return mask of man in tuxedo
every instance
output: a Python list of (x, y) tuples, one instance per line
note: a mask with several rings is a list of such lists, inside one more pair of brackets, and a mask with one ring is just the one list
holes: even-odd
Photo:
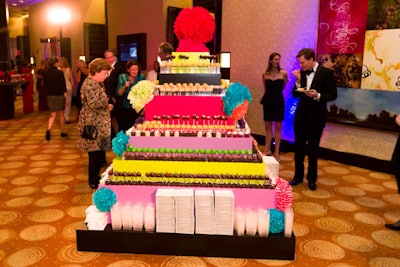
[[(400, 136), (399, 134), (392, 157), (393, 171), (394, 174), (396, 179), (398, 188), (398, 192), (400, 193)], [(397, 230), (400, 231), (400, 220), (393, 224), (385, 224), (386, 227), (393, 230)], [(399, 114), (395, 117), (395, 121), (398, 126), (400, 126), (400, 114)]]
[(104, 82), (106, 92), (109, 98), (109, 102), (115, 106), (112, 112), (111, 110), (112, 138), (118, 133), (118, 125), (116, 117), (120, 109), (119, 105), (123, 105), (118, 100), (118, 98), (116, 94), (118, 82), (119, 75), (125, 72), (125, 66), (118, 62), (116, 54), (111, 50), (106, 50), (104, 53), (105, 60), (109, 63), (112, 68), (110, 72), (109, 76)]
[(318, 173), (317, 167), (319, 144), (325, 124), (327, 109), (327, 102), (337, 99), (337, 90), (334, 76), (331, 70), (318, 64), (315, 58), (315, 52), (309, 48), (305, 48), (300, 50), (296, 57), (302, 70), (295, 70), (293, 73), (296, 79), (296, 84), (292, 91), (294, 97), (299, 99), (294, 119), (294, 132), (295, 142), (294, 146), (295, 154), (295, 172), (293, 180), (290, 181), (290, 185), (294, 186), (303, 182), (304, 172), (304, 161), (306, 153), (308, 157), (308, 170), (307, 177), (309, 189), (314, 191), (317, 187), (316, 184)]

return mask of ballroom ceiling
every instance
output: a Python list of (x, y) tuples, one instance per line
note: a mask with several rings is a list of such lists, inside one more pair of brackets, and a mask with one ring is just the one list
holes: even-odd
[(43, 0), (7, 0), (7, 3), (9, 11), (9, 17), (12, 18), (17, 18), (27, 14), (30, 6), (38, 3), (42, 1)]

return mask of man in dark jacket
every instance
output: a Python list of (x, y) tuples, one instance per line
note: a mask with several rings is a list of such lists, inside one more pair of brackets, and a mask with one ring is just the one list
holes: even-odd
[(307, 177), (309, 189), (314, 191), (317, 187), (316, 184), (318, 172), (317, 169), (318, 153), (320, 140), (325, 125), (327, 109), (327, 102), (337, 99), (337, 91), (336, 84), (333, 72), (329, 69), (318, 64), (315, 58), (315, 52), (309, 48), (303, 48), (296, 56), (302, 70), (297, 70), (293, 73), (296, 78), (296, 84), (292, 92), (293, 96), (299, 99), (294, 118), (295, 156), (295, 171), (294, 178), (289, 182), (293, 186), (303, 182), (304, 170), (304, 159), (307, 152), (308, 158), (308, 170)]
[(110, 72), (109, 76), (104, 82), (106, 93), (109, 98), (109, 103), (114, 105), (114, 109), (111, 112), (112, 136), (113, 138), (118, 132), (118, 125), (116, 117), (117, 117), (121, 107), (122, 103), (118, 98), (116, 94), (118, 82), (119, 75), (125, 72), (125, 67), (122, 63), (118, 62), (116, 54), (111, 50), (107, 50), (103, 53), (105, 58), (112, 68)]

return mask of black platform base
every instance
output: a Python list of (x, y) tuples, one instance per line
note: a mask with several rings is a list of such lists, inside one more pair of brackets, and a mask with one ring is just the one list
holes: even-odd
[(161, 233), (152, 233), (128, 231), (113, 231), (109, 224), (104, 231), (99, 231), (87, 230), (86, 226), (83, 224), (81, 229), (76, 229), (77, 245), (77, 250), (82, 251), (145, 254), (168, 255), (193, 256), (216, 257), (243, 258), (266, 259), (294, 260), (295, 254), (295, 236), (292, 234), (291, 238), (286, 238), (282, 235), (270, 235), (269, 237), (249, 236), (196, 235)]

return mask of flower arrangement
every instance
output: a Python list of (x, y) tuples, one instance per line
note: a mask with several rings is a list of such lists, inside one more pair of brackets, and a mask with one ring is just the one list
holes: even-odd
[(270, 209), (270, 225), (269, 232), (275, 234), (283, 232), (284, 228), (284, 213), (276, 209)]
[(214, 19), (208, 11), (204, 7), (196, 6), (198, 7), (187, 8), (183, 9), (179, 14), (176, 19), (174, 25), (174, 32), (179, 40), (179, 45), (176, 51), (179, 52), (209, 52), (209, 49), (205, 45), (205, 43), (211, 41), (213, 37), (215, 30), (215, 23)]
[(241, 119), (247, 111), (248, 106), (248, 102), (252, 100), (252, 97), (247, 86), (243, 86), (240, 82), (238, 83), (232, 83), (228, 88), (225, 95), (222, 99), (224, 103), (223, 109), (226, 115), (231, 118), (237, 120)]
[(277, 209), (283, 212), (288, 208), (292, 206), (293, 200), (293, 195), (292, 188), (287, 181), (281, 178), (277, 178), (276, 191), (276, 205)]
[(136, 85), (134, 85), (128, 94), (127, 98), (130, 100), (130, 103), (135, 111), (139, 113), (145, 106), (145, 105), (153, 99), (154, 95), (154, 83), (151, 82), (147, 80), (141, 80), (143, 81), (139, 81)]
[(113, 138), (112, 143), (112, 148), (114, 153), (119, 156), (123, 156), (122, 155), (126, 148), (126, 144), (127, 144), (129, 140), (129, 136), (127, 135), (122, 131), (121, 131)]
[(99, 211), (104, 212), (109, 212), (111, 208), (116, 202), (116, 194), (110, 189), (103, 187), (102, 187), (95, 192), (93, 196), (93, 203)]

